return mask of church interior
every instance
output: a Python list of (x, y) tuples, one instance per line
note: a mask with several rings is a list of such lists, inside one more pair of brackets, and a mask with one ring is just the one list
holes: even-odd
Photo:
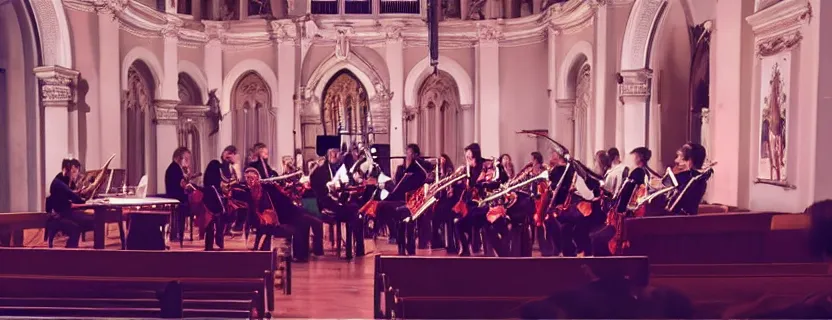
[[(0, 316), (334, 318), (564, 318), (832, 317), (831, 237), (832, 170), (823, 169), (824, 136), (832, 136), (832, 102), (824, 88), (832, 88), (832, 42), (832, 16), (832, 1), (807, 0), (0, 0), (0, 151), (0, 244)], [(590, 313), (590, 302), (574, 300), (592, 283), (618, 277), (642, 291), (644, 299), (610, 302)], [(254, 217), (237, 218), (231, 174)], [(472, 181), (490, 169), (501, 184), (488, 190)], [(593, 248), (605, 227), (616, 233), (601, 242), (606, 255)], [(662, 214), (650, 215), (650, 203), (667, 197)], [(617, 158), (626, 172), (621, 181), (611, 178)], [(423, 181), (406, 193), (398, 189), (418, 175)], [(678, 202), (693, 201), (693, 212), (676, 210)], [(557, 240), (537, 214), (558, 227)], [(296, 209), (313, 218), (284, 218)], [(632, 178), (641, 167), (647, 180)], [(569, 195), (558, 203), (564, 182)], [(209, 204), (215, 191), (219, 210)], [(261, 202), (260, 185), (270, 201)], [(55, 271), (55, 265), (77, 264)]]

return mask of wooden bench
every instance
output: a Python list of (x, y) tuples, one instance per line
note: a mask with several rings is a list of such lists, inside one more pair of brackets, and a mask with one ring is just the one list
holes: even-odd
[(646, 285), (648, 280), (648, 260), (644, 257), (566, 258), (560, 257), (507, 258), (467, 257), (421, 257), (377, 256), (375, 262), (374, 310), (377, 319), (408, 318), (435, 319), (493, 319), (518, 318), (524, 303), (544, 298), (561, 291), (575, 289), (592, 281), (583, 266), (587, 266), (599, 275), (621, 272), (629, 276), (641, 285)]
[(741, 304), (752, 302), (767, 294), (771, 303), (777, 300), (798, 301), (813, 293), (828, 291), (832, 286), (832, 264), (828, 263), (750, 264), (719, 264), (705, 265), (699, 264), (651, 265), (650, 284), (654, 286), (665, 286), (678, 290), (691, 299), (697, 312), (695, 318), (722, 318), (722, 314), (727, 308)]
[[(69, 316), (92, 317), (130, 317), (157, 318), (162, 316), (183, 317), (209, 317), (232, 318), (267, 317), (274, 309), (274, 299), (276, 252), (133, 251), (114, 251), (104, 250), (0, 248), (0, 316), (52, 317)], [(179, 308), (162, 308), (171, 304)]]
[(5, 245), (19, 247), (23, 246), (23, 230), (30, 229), (41, 229), (46, 226), (47, 216), (45, 212), (16, 212), (14, 213), (0, 213), (0, 234), (3, 238), (0, 241), (0, 245), (7, 244)]
[(705, 214), (694, 216), (669, 216), (634, 218), (625, 220), (625, 234), (631, 245), (624, 251), (625, 255), (649, 256), (651, 264), (715, 264), (738, 263), (806, 263), (819, 261), (809, 253), (807, 228), (809, 224), (808, 215), (764, 212)]

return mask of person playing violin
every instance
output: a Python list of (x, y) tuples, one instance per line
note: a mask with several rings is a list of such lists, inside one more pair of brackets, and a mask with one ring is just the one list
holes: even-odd
[(705, 194), (707, 187), (707, 181), (705, 180), (694, 182), (686, 191), (685, 189), (695, 177), (701, 175), (705, 160), (707, 155), (704, 146), (690, 142), (683, 145), (676, 153), (675, 164), (682, 170), (675, 174), (678, 184), (677, 191), (684, 194), (679, 195), (682, 197), (674, 208), (672, 214), (695, 215), (698, 213), (698, 208)]
[[(479, 241), (482, 228), (487, 224), (486, 215), (488, 211), (488, 207), (481, 207), (473, 201), (477, 197), (484, 195), (486, 191), (496, 189), (502, 183), (494, 176), (497, 174), (495, 165), (492, 160), (487, 160), (482, 157), (481, 146), (477, 143), (473, 143), (465, 147), (465, 158), (470, 176), (466, 179), (462, 180), (465, 185), (465, 189), (461, 197), (460, 201), (466, 207), (457, 209), (461, 215), (457, 225), (457, 232), (461, 247), (460, 256), (470, 256), (472, 251), (477, 254), (480, 250)], [(486, 237), (490, 239), (495, 238), (494, 234), (490, 234)]]
[(328, 149), (326, 162), (316, 168), (310, 175), (310, 186), (315, 195), (322, 213), (330, 213), (333, 220), (347, 223), (348, 230), (346, 242), (347, 259), (353, 258), (353, 244), (355, 244), (355, 256), (362, 256), (365, 254), (363, 236), (363, 224), (359, 214), (359, 205), (352, 203), (342, 203), (338, 198), (333, 196), (330, 189), (329, 183), (335, 178), (338, 171), (343, 164), (340, 153), (338, 149)]
[(190, 183), (188, 173), (191, 163), (191, 151), (186, 147), (179, 147), (173, 152), (172, 160), (165, 173), (165, 193), (168, 198), (177, 199), (180, 203), (177, 212), (176, 222), (171, 231), (171, 241), (177, 241), (183, 238), (185, 229), (184, 227), (186, 218), (191, 212), (188, 195), (186, 189)]

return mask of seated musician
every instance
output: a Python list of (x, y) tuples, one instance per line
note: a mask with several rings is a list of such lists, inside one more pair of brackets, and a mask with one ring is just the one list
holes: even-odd
[(260, 175), (262, 179), (278, 176), (277, 171), (273, 170), (270, 166), (268, 162), (269, 158), (269, 150), (267, 146), (263, 143), (257, 143), (253, 146), (253, 156), (247, 166), (256, 169)]
[(392, 190), (384, 201), (379, 202), (377, 209), (377, 219), (379, 224), (390, 226), (398, 246), (399, 254), (404, 255), (405, 253), (414, 254), (416, 249), (415, 240), (415, 228), (413, 224), (404, 224), (402, 220), (410, 217), (411, 213), (406, 205), (408, 195), (423, 186), (428, 177), (428, 173), (433, 170), (433, 166), (422, 160), (419, 146), (415, 144), (410, 144), (406, 147), (404, 164), (398, 166), (393, 179), (386, 188)]
[[(489, 219), (493, 230), (492, 235), (499, 235), (498, 238), (489, 239), (498, 255), (502, 257), (509, 256), (532, 256), (532, 240), (530, 234), (525, 231), (535, 211), (535, 203), (532, 196), (536, 190), (537, 185), (532, 183), (511, 193), (514, 198), (511, 203), (499, 203), (490, 209), (489, 214), (504, 213), (504, 216)], [(542, 172), (542, 155), (538, 152), (532, 152), (530, 161), (515, 175), (502, 175), (500, 181), (512, 176), (507, 185), (515, 185), (533, 178)]]
[[(486, 215), (488, 208), (480, 206), (473, 201), (485, 195), (486, 191), (498, 188), (501, 183), (495, 175), (497, 173), (494, 161), (483, 159), (479, 143), (473, 143), (465, 147), (465, 153), (466, 165), (470, 174), (465, 185), (465, 189), (461, 197), (458, 212), (461, 216), (457, 224), (457, 230), (461, 246), (460, 256), (470, 256), (472, 251), (477, 254), (480, 248), (476, 244), (474, 240), (479, 238), (480, 232), (487, 222)], [(487, 238), (495, 238), (490, 236)]]
[(502, 154), (499, 159), (500, 173), (502, 175), (504, 175), (504, 179), (508, 180), (514, 178), (516, 173), (511, 156), (508, 154)]
[(620, 250), (624, 244), (624, 240), (619, 238), (621, 234), (617, 224), (621, 223), (622, 218), (635, 214), (630, 210), (640, 193), (646, 192), (647, 184), (650, 177), (650, 171), (647, 167), (647, 163), (651, 159), (652, 153), (647, 147), (638, 147), (631, 151), (632, 163), (636, 166), (629, 174), (619, 190), (612, 200), (613, 206), (608, 214), (607, 225), (598, 231), (591, 234), (592, 248), (594, 256), (607, 256), (613, 254), (612, 250)]
[[(247, 190), (249, 191), (248, 206), (252, 216), (254, 216), (253, 223), (256, 229), (256, 234), (254, 248), (255, 250), (268, 251), (271, 249), (271, 238), (282, 233), (292, 233), (293, 229), (289, 225), (281, 224), (274, 202), (269, 193), (265, 190), (260, 182), (260, 173), (255, 169), (250, 167), (245, 170), (245, 178)], [(264, 240), (261, 245), (260, 239)]]
[[(458, 249), (456, 243), (453, 207), (459, 199), (460, 192), (453, 192), (453, 188), (448, 190), (444, 190), (439, 194), (439, 198), (435, 207), (432, 222), (432, 235), (431, 248), (435, 249), (440, 248), (445, 248), (449, 254), (458, 254)], [(439, 159), (439, 178), (442, 179), (454, 174), (455, 168), (450, 158), (447, 154), (442, 154)]]
[(187, 172), (190, 168), (191, 156), (190, 150), (186, 147), (178, 147), (173, 154), (172, 161), (166, 170), (165, 175), (165, 191), (166, 197), (180, 201), (175, 222), (171, 229), (171, 241), (177, 241), (184, 237), (186, 216), (190, 216), (190, 210), (188, 194), (186, 188), (189, 184), (190, 177)]
[(573, 183), (575, 176), (575, 168), (567, 163), (567, 160), (562, 157), (557, 151), (552, 150), (551, 156), (549, 160), (549, 164), (552, 169), (549, 174), (549, 183), (550, 189), (549, 193), (553, 194), (550, 199), (543, 198), (549, 203), (543, 203), (545, 216), (541, 217), (544, 228), (538, 230), (538, 240), (541, 253), (544, 256), (558, 256), (564, 248), (562, 241), (561, 229), (561, 225), (557, 218), (563, 212), (570, 206)]
[(607, 156), (611, 164), (610, 168), (604, 173), (605, 181), (604, 187), (607, 191), (614, 194), (618, 192), (624, 181), (629, 175), (629, 168), (622, 162), (618, 148), (612, 147), (607, 152)]
[(215, 239), (218, 247), (224, 248), (224, 237), (228, 216), (220, 216), (223, 211), (236, 223), (233, 227), (236, 231), (241, 231), (248, 215), (245, 203), (244, 192), (241, 187), (235, 167), (238, 155), (236, 146), (230, 145), (223, 150), (220, 160), (213, 160), (207, 165), (203, 181), (206, 200), (206, 206), (214, 215), (206, 228), (205, 242), (206, 250), (212, 250)]
[(75, 182), (78, 178), (81, 164), (77, 159), (63, 159), (61, 167), (61, 172), (56, 175), (50, 186), (50, 194), (47, 198), (47, 210), (49, 215), (48, 228), (54, 231), (60, 231), (70, 237), (66, 243), (66, 248), (77, 248), (79, 244), (80, 236), (82, 232), (93, 230), (93, 216), (78, 212), (73, 211), (72, 204), (83, 204), (85, 201), (74, 191), (75, 187)]
[(563, 256), (575, 256), (581, 252), (586, 256), (592, 255), (593, 251), (590, 234), (598, 230), (604, 226), (606, 215), (602, 208), (602, 203), (609, 194), (603, 187), (604, 177), (597, 172), (603, 172), (608, 163), (605, 150), (595, 154), (595, 172), (578, 161), (573, 161), (576, 171), (575, 185), (576, 189), (569, 207), (558, 215), (557, 219), (560, 224), (562, 251)]
[(359, 205), (352, 203), (343, 203), (336, 197), (331, 194), (329, 185), (342, 165), (340, 154), (338, 149), (330, 149), (327, 153), (327, 158), (325, 163), (314, 170), (310, 175), (310, 185), (318, 201), (319, 207), (324, 214), (331, 214), (333, 219), (340, 222), (345, 222), (348, 228), (348, 232), (346, 244), (347, 258), (349, 259), (353, 257), (353, 241), (355, 244), (355, 256), (364, 256), (363, 228), (363, 224), (358, 211)]
[(696, 215), (698, 212), (698, 208), (705, 194), (707, 187), (707, 179), (697, 179), (700, 181), (691, 182), (696, 177), (702, 174), (703, 166), (707, 155), (704, 147), (698, 144), (689, 142), (682, 146), (677, 152), (676, 163), (683, 171), (675, 174), (678, 184), (677, 188), (680, 198), (677, 205), (673, 207), (671, 214)]

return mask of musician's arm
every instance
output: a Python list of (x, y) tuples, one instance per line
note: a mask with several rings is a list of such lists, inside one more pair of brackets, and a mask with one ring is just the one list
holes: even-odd
[(63, 198), (68, 199), (73, 203), (78, 204), (82, 204), (86, 201), (77, 194), (66, 184), (62, 182), (53, 182), (53, 188), (51, 188), (51, 192), (55, 193), (56, 192), (61, 194)]

